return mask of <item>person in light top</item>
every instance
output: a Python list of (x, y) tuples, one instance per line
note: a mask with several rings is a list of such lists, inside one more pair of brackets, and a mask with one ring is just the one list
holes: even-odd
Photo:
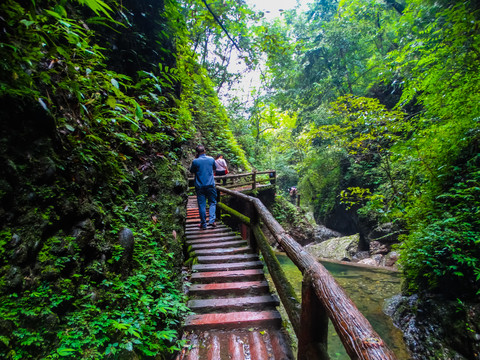
[[(224, 159), (222, 154), (218, 154), (215, 160), (216, 168), (215, 176), (223, 176), (227, 174), (228, 172), (228, 168), (226, 160)], [(222, 179), (223, 185), (227, 184), (226, 183), (226, 179)]]

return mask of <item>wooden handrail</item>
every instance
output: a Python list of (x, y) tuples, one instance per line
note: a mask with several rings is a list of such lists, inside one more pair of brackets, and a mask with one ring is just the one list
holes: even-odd
[[(345, 292), (338, 284), (331, 274), (319, 262), (291, 237), (275, 219), (259, 199), (217, 185), (219, 191), (241, 199), (252, 204), (255, 208), (260, 218), (270, 231), (289, 257), (303, 274), (303, 294), (307, 297), (314, 297), (317, 303), (321, 305), (321, 309), (314, 308), (319, 313), (326, 313), (332, 322), (347, 352), (351, 359), (370, 360), (395, 360), (395, 356), (376, 332), (368, 321)], [(314, 341), (314, 337), (306, 342), (304, 336), (311, 331), (302, 331), (303, 325), (314, 327), (316, 320), (309, 318), (312, 314), (309, 310), (302, 309), (300, 329), (295, 330), (298, 336), (299, 348), (298, 359), (327, 359), (325, 342), (319, 346), (309, 344), (309, 341)], [(312, 349), (317, 347), (316, 353), (312, 356)], [(308, 305), (302, 300), (302, 307)], [(319, 323), (325, 319), (318, 319)], [(254, 227), (254, 233), (258, 232)], [(268, 258), (264, 253), (264, 259)]]
[[(227, 185), (223, 185), (228, 188), (228, 187), (232, 188), (251, 185), (252, 190), (256, 189), (258, 184), (264, 183), (269, 181), (274, 185), (276, 181), (276, 170), (266, 170), (264, 171), (255, 171), (247, 173), (235, 174), (230, 174), (219, 176), (214, 176), (215, 181), (220, 181), (225, 180), (232, 183)], [(250, 181), (245, 182), (233, 183), (237, 179), (247, 178), (250, 177)], [(256, 175), (264, 175), (266, 174), (270, 175), (268, 179), (258, 179)], [(194, 177), (188, 177), (189, 182), (194, 180)], [(193, 189), (191, 186), (189, 189)]]

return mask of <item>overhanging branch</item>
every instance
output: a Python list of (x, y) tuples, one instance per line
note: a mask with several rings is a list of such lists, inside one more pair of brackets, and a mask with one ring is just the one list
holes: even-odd
[(213, 11), (207, 3), (206, 0), (202, 0), (205, 5), (210, 13), (211, 13), (215, 20), (220, 26), (230, 40), (236, 48), (240, 53), (242, 52), (241, 50), (234, 40), (230, 35), (220, 20)]

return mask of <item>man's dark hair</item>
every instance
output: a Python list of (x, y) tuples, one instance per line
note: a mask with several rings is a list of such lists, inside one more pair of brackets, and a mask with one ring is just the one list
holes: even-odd
[(205, 147), (202, 145), (198, 145), (196, 148), (196, 150), (197, 154), (201, 154), (205, 152)]

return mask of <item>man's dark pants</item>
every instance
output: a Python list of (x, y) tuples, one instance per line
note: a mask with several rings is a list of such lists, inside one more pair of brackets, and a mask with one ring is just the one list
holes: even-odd
[(202, 228), (206, 228), (207, 224), (206, 217), (206, 202), (208, 198), (209, 210), (209, 224), (213, 224), (215, 222), (216, 210), (217, 194), (215, 186), (207, 186), (209, 187), (196, 188), (197, 200), (200, 215), (201, 225)]

